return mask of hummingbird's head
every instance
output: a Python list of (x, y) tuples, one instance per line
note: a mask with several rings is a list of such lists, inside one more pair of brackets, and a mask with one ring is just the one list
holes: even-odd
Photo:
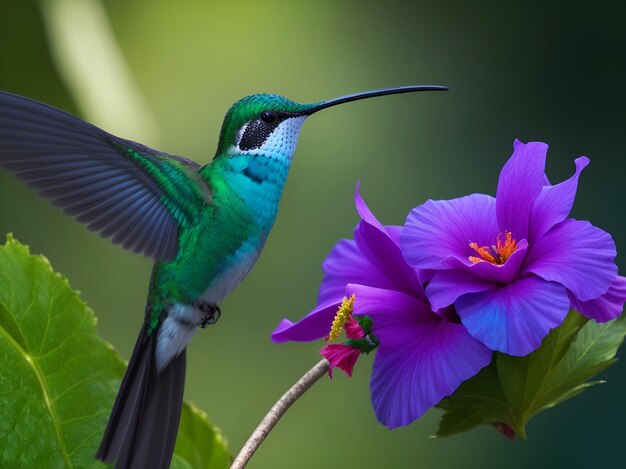
[(246, 97), (234, 103), (226, 114), (222, 127), (216, 156), (229, 156), (245, 154), (281, 160), (289, 163), (296, 147), (298, 137), (302, 126), (307, 117), (320, 110), (347, 102), (385, 95), (421, 91), (447, 91), (448, 87), (433, 85), (417, 85), (368, 91), (310, 104), (300, 104), (275, 94), (257, 94)]
[(226, 114), (222, 127), (217, 151), (217, 155), (247, 154), (289, 160), (295, 150), (299, 133), (303, 123), (310, 113), (306, 112), (314, 105), (303, 105), (292, 101), (282, 96), (271, 94), (255, 94), (244, 98), (234, 103)]

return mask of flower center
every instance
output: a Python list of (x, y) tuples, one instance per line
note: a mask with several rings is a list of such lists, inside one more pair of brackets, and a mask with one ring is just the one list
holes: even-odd
[(479, 247), (475, 242), (470, 242), (469, 245), (479, 256), (468, 256), (469, 260), (474, 264), (486, 261), (496, 265), (503, 265), (517, 248), (517, 241), (512, 238), (512, 232), (506, 231), (503, 233), (499, 233), (496, 239), (496, 245)]
[(342, 328), (344, 324), (348, 321), (352, 314), (355, 295), (353, 295), (349, 298), (344, 298), (334, 318), (329, 335), (325, 338), (326, 342), (337, 339), (341, 333)]
[(461, 322), (460, 318), (457, 313), (454, 304), (444, 308), (443, 309), (440, 313), (443, 318), (444, 318), (449, 322), (457, 324), (460, 324)]

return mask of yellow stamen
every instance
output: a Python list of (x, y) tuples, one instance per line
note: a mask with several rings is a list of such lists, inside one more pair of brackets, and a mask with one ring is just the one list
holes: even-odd
[[(497, 235), (496, 241), (496, 245), (490, 247), (486, 246), (480, 247), (474, 242), (470, 242), (469, 245), (472, 249), (478, 253), (480, 257), (474, 256), (469, 256), (468, 259), (474, 264), (485, 261), (489, 262), (496, 265), (503, 265), (506, 261), (515, 251), (517, 247), (517, 242), (512, 238), (512, 234), (510, 231), (506, 231)], [(504, 233), (504, 241), (501, 239)]]
[(355, 295), (353, 295), (349, 298), (344, 298), (334, 318), (329, 334), (325, 340), (328, 341), (337, 339), (341, 333), (342, 327), (348, 320), (352, 314)]

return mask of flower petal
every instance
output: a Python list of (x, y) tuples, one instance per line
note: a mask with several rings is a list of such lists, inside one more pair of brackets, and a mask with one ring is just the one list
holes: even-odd
[(538, 142), (531, 142), (525, 144), (515, 139), (513, 154), (504, 166), (500, 174), (496, 196), (496, 207), (498, 223), (501, 231), (511, 231), (516, 239), (528, 239), (531, 209), (545, 182), (545, 160), (548, 146), (544, 143)]
[(606, 293), (612, 283), (616, 279), (618, 269), (614, 261), (616, 254), (615, 243), (609, 234), (585, 221), (568, 219), (554, 227), (532, 245), (526, 260), (526, 270), (535, 274), (547, 280), (557, 282), (563, 285), (575, 295), (578, 300), (585, 301), (595, 299)]
[(433, 311), (438, 311), (452, 304), (461, 296), (468, 293), (480, 292), (494, 288), (494, 283), (482, 277), (476, 275), (469, 270), (463, 269), (453, 269), (437, 271), (431, 281), (426, 288), (426, 294), (431, 304)]
[(380, 344), (376, 353), (370, 386), (372, 402), (378, 420), (390, 428), (408, 425), (445, 397), (453, 393), (462, 382), (473, 376), (491, 361), (491, 351), (470, 336), (462, 325), (448, 322), (430, 311), (420, 302), (401, 293), (385, 291), (369, 288), (352, 288), (352, 292), (356, 294), (355, 307), (362, 314), (367, 314), (373, 319), (373, 332)]
[(390, 225), (386, 225), (385, 228), (388, 235), (393, 242), (398, 246), (400, 246), (400, 235), (403, 228), (402, 226)]
[(374, 227), (383, 232), (385, 232), (385, 228), (383, 226), (373, 214), (367, 205), (362, 198), (359, 192), (360, 181), (358, 181), (356, 185), (355, 193), (354, 197), (355, 205), (357, 212), (362, 220), (366, 223)]
[(380, 343), (374, 363), (371, 381), (371, 399), (378, 419), (389, 428), (408, 425), (445, 397), (453, 393), (462, 382), (476, 374), (479, 370), (490, 363), (492, 352), (478, 341), (472, 338), (461, 324), (448, 322), (435, 314), (422, 302), (401, 293), (351, 285), (347, 291), (355, 296), (355, 313), (369, 315), (373, 321), (373, 332)]
[(476, 254), (469, 246), (469, 242), (475, 242), (480, 246), (493, 244), (499, 232), (495, 216), (496, 202), (493, 197), (482, 194), (473, 194), (468, 196), (451, 200), (429, 201), (417, 207), (410, 212), (400, 237), (402, 252), (409, 263), (418, 269), (438, 269), (442, 268), (441, 262), (450, 256), (454, 256), (466, 264), (471, 265), (468, 257)]
[(404, 291), (409, 294), (423, 295), (423, 289), (413, 268), (407, 264), (399, 248), (398, 235), (398, 228), (393, 226), (385, 227), (377, 220), (363, 200), (358, 191), (358, 183), (355, 193), (355, 204), (359, 215), (362, 219), (355, 229), (354, 234), (355, 239), (354, 244), (350, 241), (343, 241), (336, 246), (326, 260), (323, 267), (326, 274), (321, 286), (318, 301), (322, 302), (334, 297), (336, 293), (348, 283), (356, 283)]
[(574, 295), (570, 294), (571, 303), (572, 308), (578, 311), (584, 315), (598, 322), (606, 322), (618, 317), (623, 310), (626, 299), (626, 278), (621, 276), (617, 276), (608, 291), (598, 299), (582, 302), (577, 300)]
[(274, 342), (280, 343), (288, 341), (311, 341), (319, 339), (328, 335), (335, 315), (341, 303), (341, 299), (318, 306), (301, 320), (295, 323), (284, 318), (279, 325), (273, 332), (271, 337)]
[(398, 289), (411, 293), (423, 294), (423, 290), (415, 272), (405, 261), (400, 251), (399, 244), (399, 227), (393, 226), (384, 227), (375, 217), (359, 194), (359, 183), (357, 183), (355, 194), (355, 205), (358, 213), (362, 220), (355, 228), (355, 240), (342, 240), (335, 246), (322, 265), (325, 274), (318, 295), (318, 304), (343, 297), (345, 286), (349, 283), (355, 283), (374, 286), (379, 288)]
[(337, 367), (346, 373), (350, 378), (352, 375), (354, 366), (360, 355), (360, 350), (341, 344), (331, 344), (325, 346), (320, 350), (320, 354), (329, 361), (330, 365), (328, 373), (331, 379), (333, 378), (333, 369)]
[(512, 355), (523, 356), (535, 350), (551, 329), (561, 324), (568, 312), (570, 304), (566, 289), (559, 284), (531, 276), (517, 281), (511, 284), (478, 293), (473, 293), (462, 296), (455, 303), (457, 312), (470, 334), (491, 349)]
[(530, 222), (530, 236), (531, 242), (538, 239), (551, 228), (555, 225), (565, 220), (569, 214), (573, 205), (577, 189), (579, 177), (582, 171), (589, 163), (589, 159), (585, 157), (580, 157), (575, 160), (576, 171), (574, 175), (568, 179), (556, 185), (547, 185), (542, 188), (536, 200), (532, 209), (532, 216)]
[(365, 315), (369, 316), (373, 319), (382, 316), (384, 321), (393, 321), (397, 318), (403, 319), (405, 314), (412, 316), (416, 316), (424, 320), (429, 321), (438, 316), (431, 309), (427, 301), (408, 295), (402, 292), (355, 284), (349, 284), (346, 289), (346, 295), (349, 297), (354, 295), (353, 312), (354, 315)]
[(360, 325), (351, 315), (348, 320), (344, 323), (343, 328), (348, 339), (359, 339), (365, 337), (365, 333)]
[(341, 300), (345, 294), (345, 288), (348, 283), (356, 283), (375, 286), (382, 288), (393, 288), (393, 282), (374, 265), (358, 248), (355, 241), (345, 239), (338, 242), (323, 263), (322, 268), (325, 274), (318, 295), (318, 304), (322, 304), (332, 300)]
[[(402, 291), (410, 295), (424, 296), (423, 289), (414, 270), (405, 260), (398, 245), (390, 238), (386, 231), (381, 231), (369, 224), (361, 221), (355, 230), (355, 241), (359, 250), (381, 273), (388, 281), (379, 283), (367, 282), (373, 286)], [(351, 283), (360, 283), (359, 278), (351, 279)]]

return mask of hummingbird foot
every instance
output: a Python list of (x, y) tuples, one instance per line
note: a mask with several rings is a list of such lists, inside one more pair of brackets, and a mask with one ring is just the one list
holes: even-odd
[(195, 304), (198, 310), (202, 312), (202, 316), (198, 324), (198, 326), (204, 329), (205, 328), (216, 323), (220, 317), (221, 313), (219, 306), (206, 302), (199, 302)]

